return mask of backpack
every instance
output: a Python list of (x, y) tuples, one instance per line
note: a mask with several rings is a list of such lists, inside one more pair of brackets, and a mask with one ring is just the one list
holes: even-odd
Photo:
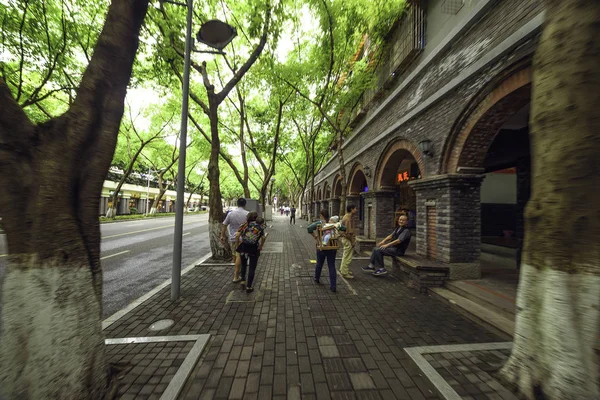
[(241, 243), (248, 245), (257, 245), (260, 238), (262, 234), (262, 228), (259, 224), (255, 223), (249, 223), (243, 231), (241, 235)]

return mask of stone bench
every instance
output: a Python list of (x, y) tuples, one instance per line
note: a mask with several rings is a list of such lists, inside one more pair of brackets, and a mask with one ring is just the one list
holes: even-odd
[(414, 287), (422, 293), (425, 293), (429, 287), (443, 287), (445, 282), (449, 277), (450, 268), (448, 266), (438, 263), (417, 255), (411, 254), (395, 257), (391, 261), (393, 274), (404, 282), (410, 287)]
[(376, 245), (376, 240), (374, 239), (369, 239), (364, 237), (358, 236), (356, 238), (355, 252), (359, 254), (366, 252), (370, 253), (375, 247)]

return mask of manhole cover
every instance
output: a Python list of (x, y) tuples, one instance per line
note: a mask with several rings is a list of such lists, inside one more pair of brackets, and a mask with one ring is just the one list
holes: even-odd
[(158, 331), (166, 329), (170, 327), (174, 324), (174, 321), (170, 319), (166, 319), (164, 320), (160, 320), (156, 322), (153, 323), (149, 328), (149, 330), (154, 331)]

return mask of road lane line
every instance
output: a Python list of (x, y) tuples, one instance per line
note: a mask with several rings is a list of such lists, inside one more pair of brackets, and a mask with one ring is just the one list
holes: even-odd
[(108, 259), (109, 258), (120, 255), (130, 252), (130, 250), (125, 250), (127, 251), (124, 251), (107, 256), (103, 257), (100, 258), (100, 260)]
[[(154, 230), (167, 228), (176, 226), (173, 224), (169, 225), (150, 228), (136, 231), (106, 236), (102, 237), (102, 239), (106, 239), (111, 238), (123, 236), (133, 234), (145, 232)], [(191, 223), (194, 223), (191, 221), (189, 222), (185, 222), (184, 225)]]

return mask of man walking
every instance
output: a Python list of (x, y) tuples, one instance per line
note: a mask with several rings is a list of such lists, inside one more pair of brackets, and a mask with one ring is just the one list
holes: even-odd
[(342, 219), (341, 223), (346, 227), (346, 231), (343, 234), (341, 239), (343, 247), (343, 254), (340, 269), (341, 276), (346, 279), (354, 279), (353, 272), (349, 270), (349, 266), (352, 260), (353, 253), (353, 249), (356, 239), (355, 234), (353, 217), (358, 212), (358, 208), (353, 205), (349, 205), (345, 208), (347, 212)]
[(246, 223), (248, 211), (246, 209), (245, 211), (246, 201), (243, 197), (237, 200), (237, 208), (227, 214), (222, 226), (221, 237), (221, 241), (224, 245), (227, 238), (226, 234), (228, 228), (229, 232), (228, 236), (234, 262), (235, 266), (233, 283), (236, 283), (241, 281), (240, 273), (241, 261), (239, 253), (236, 252), (236, 233), (242, 224)]
[(405, 215), (400, 215), (398, 219), (398, 224), (395, 230), (388, 236), (379, 243), (378, 247), (373, 250), (369, 265), (361, 269), (365, 272), (371, 273), (375, 276), (379, 276), (386, 275), (388, 272), (384, 266), (383, 257), (387, 255), (392, 257), (404, 255), (405, 252), (410, 242), (411, 236), (411, 230), (407, 227), (408, 223), (408, 217)]
[(292, 205), (292, 208), (290, 210), (290, 224), (292, 224), (292, 220), (294, 225), (295, 225), (296, 213), (296, 209), (294, 205)]

